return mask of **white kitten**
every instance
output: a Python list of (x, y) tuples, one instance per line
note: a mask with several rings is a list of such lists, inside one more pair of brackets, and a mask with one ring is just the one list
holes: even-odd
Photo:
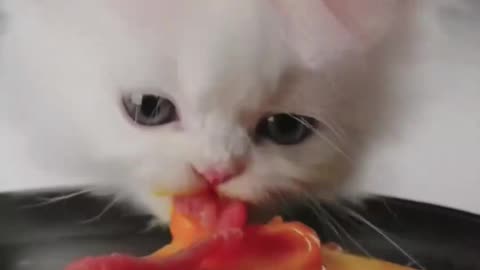
[[(42, 179), (23, 171), (33, 171), (34, 164), (41, 173), (52, 173), (64, 178), (86, 179), (125, 192), (162, 216), (164, 202), (153, 195), (155, 191), (177, 193), (201, 187), (208, 181), (215, 182), (222, 193), (254, 202), (266, 200), (269, 194), (281, 192), (330, 196), (344, 177), (343, 172), (355, 154), (357, 136), (365, 123), (360, 117), (369, 96), (364, 54), (382, 35), (391, 21), (394, 1), (376, 0), (363, 1), (361, 6), (354, 0), (300, 1), (222, 0), (198, 3), (191, 1), (116, 1), (3, 0), (4, 30), (1, 38), (0, 81), (3, 122), (11, 133), (19, 133), (24, 141), (13, 144), (11, 136), (1, 139), (9, 148), (2, 156), (2, 164), (17, 167), (2, 177), (2, 181), (22, 181), (26, 178)], [(161, 101), (157, 111), (146, 103)], [(315, 132), (302, 124), (317, 126)], [(25, 164), (26, 156), (33, 160)], [(24, 149), (17, 148), (22, 142)]]
[[(3, 151), (0, 155), (2, 183), (54, 177), (60, 182), (81, 179), (126, 195), (162, 217), (166, 217), (168, 200), (153, 196), (154, 192), (180, 193), (212, 183), (224, 194), (257, 203), (267, 200), (270, 194), (285, 193), (316, 197), (331, 197), (347, 177), (346, 173), (363, 149), (364, 139), (379, 127), (382, 119), (377, 118), (384, 106), (383, 82), (377, 75), (382, 43), (387, 34), (395, 30), (394, 24), (401, 22), (406, 2), (391, 0), (316, 0), (291, 1), (285, 0), (214, 0), (207, 2), (160, 0), (96, 0), (75, 1), (51, 0), (3, 0), (4, 25), (0, 43), (0, 89), (2, 134), (10, 134), (0, 139)], [(313, 132), (295, 121), (317, 126)]]

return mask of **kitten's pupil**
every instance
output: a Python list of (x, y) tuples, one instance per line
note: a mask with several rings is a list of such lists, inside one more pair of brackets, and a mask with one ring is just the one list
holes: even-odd
[(123, 104), (126, 111), (132, 120), (138, 124), (148, 126), (154, 126), (163, 125), (171, 122), (177, 119), (176, 109), (173, 103), (169, 100), (165, 98), (156, 95), (147, 94), (139, 96), (132, 95), (123, 97)]
[(275, 114), (261, 120), (257, 128), (257, 136), (264, 138), (281, 145), (291, 145), (301, 143), (312, 133), (312, 129), (316, 127), (317, 121), (310, 117), (298, 115), (282, 113), (280, 114)]
[(144, 95), (142, 98), (141, 106), (140, 107), (141, 113), (145, 116), (154, 116), (158, 111), (159, 107), (160, 97), (151, 95)]
[(274, 131), (279, 134), (294, 134), (298, 132), (300, 123), (295, 119), (286, 114), (280, 114), (278, 115), (269, 117), (267, 120), (269, 124)]

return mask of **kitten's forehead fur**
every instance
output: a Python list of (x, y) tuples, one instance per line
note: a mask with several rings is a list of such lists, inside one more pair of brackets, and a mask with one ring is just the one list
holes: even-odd
[[(23, 134), (27, 134), (30, 152), (39, 157), (38, 163), (69, 176), (80, 175), (132, 193), (140, 201), (153, 208), (159, 201), (150, 195), (154, 189), (181, 191), (201, 184), (191, 170), (191, 165), (205, 166), (220, 161), (228, 161), (232, 155), (243, 155), (249, 162), (246, 172), (221, 188), (226, 194), (253, 201), (262, 201), (270, 191), (293, 191), (326, 193), (338, 184), (336, 173), (339, 159), (345, 162), (344, 148), (351, 131), (363, 125), (356, 112), (356, 95), (364, 93), (359, 69), (362, 50), (380, 30), (369, 26), (385, 23), (390, 20), (362, 20), (351, 9), (356, 5), (354, 0), (295, 1), (271, 0), (212, 0), (206, 1), (168, 0), (96, 0), (73, 1), (53, 0), (5, 0), (1, 2), (6, 17), (6, 30), (1, 38), (0, 79), (1, 99), (17, 100), (2, 107)], [(271, 112), (283, 112), (309, 115), (323, 121), (327, 125), (303, 144), (286, 147), (267, 142), (255, 145), (249, 138), (260, 118)], [(133, 93), (155, 94), (171, 99), (177, 106), (180, 118), (180, 124), (151, 128), (138, 127), (129, 120), (121, 106), (121, 96)], [(363, 0), (377, 9), (363, 10), (361, 16), (369, 17), (388, 14), (379, 7), (388, 7), (393, 0)], [(29, 100), (29, 106), (17, 106), (21, 100)], [(355, 21), (355, 27), (348, 27), (348, 21)], [(338, 2), (332, 9), (332, 1)]]

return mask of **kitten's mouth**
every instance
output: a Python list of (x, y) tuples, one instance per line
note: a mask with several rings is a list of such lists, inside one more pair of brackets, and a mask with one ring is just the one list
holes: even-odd
[(216, 192), (210, 191), (199, 192), (201, 193), (175, 196), (173, 200), (173, 205), (174, 211), (178, 211), (185, 215), (200, 221), (204, 227), (221, 231), (226, 230), (240, 228), (244, 227), (247, 222), (247, 207), (246, 203), (232, 199), (220, 197)]
[(194, 220), (199, 220), (204, 228), (219, 230), (238, 229), (245, 226), (249, 218), (247, 212), (248, 207), (246, 202), (223, 195), (216, 189), (210, 188), (204, 188), (195, 190), (179, 191), (173, 192), (165, 190), (157, 190), (153, 191), (153, 195), (157, 197), (167, 197), (172, 198), (172, 211), (178, 211), (183, 215), (191, 218)]

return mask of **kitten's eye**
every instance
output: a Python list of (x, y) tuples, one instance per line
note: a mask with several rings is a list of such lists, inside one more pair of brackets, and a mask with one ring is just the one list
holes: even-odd
[(139, 124), (148, 126), (152, 126), (163, 125), (171, 122), (177, 120), (177, 115), (175, 106), (170, 100), (154, 95), (146, 94), (144, 95), (141, 94), (137, 95), (131, 95), (123, 97), (123, 103), (126, 111), (133, 121)]
[(268, 139), (280, 145), (291, 145), (301, 143), (313, 133), (313, 129), (317, 127), (318, 123), (316, 119), (310, 117), (298, 115), (282, 113), (283, 114), (275, 114), (261, 120), (258, 125), (256, 130), (257, 136)]

